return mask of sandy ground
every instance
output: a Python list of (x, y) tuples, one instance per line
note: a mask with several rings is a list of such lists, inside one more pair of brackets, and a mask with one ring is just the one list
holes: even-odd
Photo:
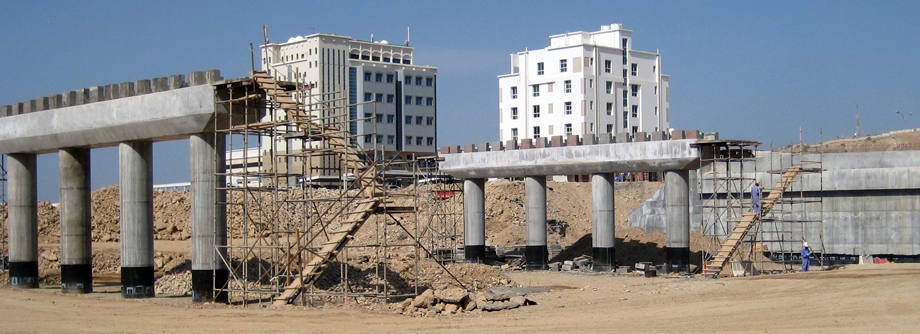
[(189, 297), (160, 297), (143, 300), (122, 300), (118, 293), (118, 278), (113, 275), (96, 278), (96, 293), (85, 295), (61, 295), (54, 286), (31, 291), (0, 288), (0, 332), (48, 332), (93, 333), (127, 332), (150, 333), (251, 332), (319, 333), (370, 332), (378, 333), (417, 332), (517, 333), (521, 332), (754, 333), (880, 333), (916, 333), (920, 324), (920, 264), (886, 264), (853, 266), (834, 271), (723, 279), (683, 278), (651, 278), (567, 272), (513, 272), (508, 275), (522, 285), (548, 287), (550, 292), (531, 296), (539, 304), (513, 310), (490, 313), (476, 311), (468, 314), (433, 318), (417, 318), (389, 313), (372, 312), (361, 306), (339, 305), (316, 309), (298, 307), (266, 308), (257, 306), (191, 305)]

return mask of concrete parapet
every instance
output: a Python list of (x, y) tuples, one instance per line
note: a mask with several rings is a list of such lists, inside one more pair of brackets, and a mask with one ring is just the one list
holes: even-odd
[(563, 136), (559, 135), (560, 136), (552, 136), (549, 141), (550, 141), (549, 145), (552, 147), (562, 147), (563, 145)]
[(63, 95), (59, 94), (54, 94), (47, 97), (48, 99), (48, 109), (55, 109), (63, 107)]
[(173, 89), (177, 89), (182, 88), (186, 86), (185, 77), (185, 75), (179, 74), (175, 75), (173, 75), (169, 76), (168, 81), (168, 89), (172, 90)]
[(597, 139), (597, 143), (600, 144), (608, 144), (616, 142), (612, 138), (610, 133), (603, 133), (605, 134), (600, 134)]
[(151, 81), (151, 92), (155, 93), (156, 92), (160, 92), (164, 91), (169, 90), (169, 79), (165, 77), (156, 77), (158, 78), (153, 78)]
[(0, 108), (0, 117), (3, 117), (12, 116), (12, 106), (10, 105), (5, 105), (1, 107)]
[(112, 100), (120, 98), (119, 85), (117, 84), (112, 84), (108, 85), (105, 85), (105, 89), (104, 92), (105, 96), (105, 100)]
[(137, 80), (135, 83), (135, 94), (138, 95), (148, 94), (152, 92), (151, 81), (152, 80), (143, 79), (141, 80)]
[(473, 144), (467, 144), (463, 146), (463, 152), (467, 153), (476, 152), (477, 152), (477, 147)]
[(544, 148), (549, 147), (548, 145), (547, 138), (545, 137), (537, 137), (539, 138), (534, 138), (534, 146), (537, 148)]
[(126, 97), (130, 97), (135, 95), (135, 83), (133, 82), (124, 82), (120, 84), (119, 85), (119, 97), (121, 98)]
[(502, 151), (504, 150), (504, 146), (502, 142), (501, 141), (491, 142), (491, 151)]
[(210, 69), (212, 70), (205, 71), (205, 79), (207, 83), (213, 83), (224, 80), (222, 79), (224, 78), (220, 75), (220, 71), (216, 69)]
[(594, 134), (586, 134), (582, 137), (581, 144), (582, 145), (592, 145), (596, 144), (596, 139)]
[(528, 138), (524, 138), (526, 139), (521, 139), (519, 148), (522, 149), (529, 149), (534, 148), (534, 145), (532, 139)]
[(621, 133), (617, 133), (616, 136), (616, 143), (625, 143), (632, 142), (632, 138), (630, 134), (628, 133), (623, 132)]
[(105, 87), (103, 86), (94, 86), (89, 88), (89, 98), (87, 103), (92, 103), (104, 101), (106, 100)]
[(204, 71), (197, 71), (196, 72), (192, 72), (188, 74), (188, 80), (189, 86), (194, 86), (206, 84), (208, 83), (207, 78)]
[(508, 150), (514, 150), (519, 149), (518, 142), (515, 140), (507, 140), (505, 145), (505, 149)]
[(16, 103), (15, 102), (12, 106), (12, 111), (11, 109), (12, 115), (19, 115), (24, 113), (24, 103), (20, 102)]

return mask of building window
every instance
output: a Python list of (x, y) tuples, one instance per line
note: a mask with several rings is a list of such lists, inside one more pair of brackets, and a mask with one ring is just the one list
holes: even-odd
[(612, 67), (612, 61), (610, 60), (605, 60), (605, 72), (607, 73), (611, 73)]
[(538, 126), (534, 126), (533, 129), (533, 138), (540, 138), (540, 127)]
[(588, 88), (593, 88), (593, 79), (589, 79), (588, 82)]
[(627, 129), (628, 127), (628, 116), (626, 111), (624, 111), (623, 120), (623, 129)]
[(533, 108), (533, 118), (539, 118), (540, 116), (540, 106), (538, 105), (534, 105)]
[(389, 123), (391, 124), (395, 122), (395, 115), (389, 114), (388, 114), (386, 118), (387, 118), (387, 123)]
[(405, 142), (407, 145), (411, 145), (412, 143), (412, 141), (413, 137), (411, 136), (405, 136)]
[(622, 41), (622, 48), (624, 51), (628, 49), (628, 40), (627, 38), (623, 38)]
[(653, 71), (651, 72), (656, 73), (658, 72), (656, 72), (657, 68), (657, 67), (653, 65)]
[(633, 76), (637, 76), (638, 69), (638, 65), (636, 63), (632, 63), (631, 66), (631, 75)]
[(634, 97), (638, 97), (639, 85), (632, 84), (634, 85), (632, 85), (631, 86), (631, 95)]
[(633, 105), (631, 106), (632, 114), (631, 112), (631, 117), (635, 118), (638, 117), (638, 107), (637, 105)]
[(395, 136), (393, 135), (387, 135), (387, 144), (394, 144), (395, 142)]
[(589, 101), (589, 110), (594, 110), (594, 101)]
[(654, 95), (658, 95), (658, 91), (657, 86), (654, 86)]
[(371, 60), (372, 59), (374, 61), (380, 61), (380, 57), (378, 56), (372, 56)]
[(612, 94), (613, 84), (613, 82), (611, 81), (607, 81), (606, 84), (606, 93), (608, 94)]
[(369, 72), (364, 72), (364, 81), (371, 81), (372, 74)]
[(532, 85), (533, 95), (534, 97), (538, 97), (540, 96), (539, 85)]
[(378, 102), (383, 102), (383, 94), (381, 93), (377, 93), (375, 96), (375, 101)]
[(427, 78), (426, 79), (426, 86), (433, 86), (433, 78), (429, 77)]
[(624, 70), (623, 68), (622, 73), (624, 80), (626, 79), (628, 75), (628, 72), (625, 68)]
[(381, 144), (383, 143), (383, 135), (376, 135), (376, 143)]
[(386, 77), (386, 82), (389, 83), (393, 83), (394, 81), (394, 75), (392, 74), (387, 74)]
[(571, 115), (572, 113), (572, 102), (568, 101), (564, 102), (564, 107), (565, 115)]
[(387, 103), (394, 103), (394, 98), (396, 97), (392, 94), (388, 94), (387, 97)]
[(428, 137), (426, 138), (427, 142), (427, 146), (430, 146), (434, 145), (434, 140), (433, 142), (434, 138), (432, 137)]
[(387, 57), (383, 57), (382, 59), (384, 59), (381, 61), (386, 62), (391, 62), (391, 58)]
[(658, 107), (656, 106), (654, 110), (655, 110), (655, 115), (657, 116), (659, 114), (658, 111)]
[(431, 97), (427, 97), (426, 100), (426, 106), (433, 106), (433, 98)]
[(411, 85), (412, 83), (412, 76), (407, 75), (406, 77), (405, 75), (405, 84), (407, 85)]
[(512, 86), (511, 89), (511, 98), (513, 99), (517, 99), (518, 95), (518, 91), (517, 86)]
[(370, 101), (372, 101), (373, 97), (373, 94), (371, 93), (364, 93), (364, 100), (365, 102)]
[(422, 125), (422, 123), (423, 117), (421, 116), (416, 116), (416, 125)]
[(570, 80), (565, 80), (564, 83), (564, 89), (565, 93), (571, 93), (572, 89), (572, 81)]
[(381, 73), (376, 73), (375, 76), (375, 81), (378, 82), (382, 82), (383, 80), (383, 74)]
[(632, 126), (632, 134), (636, 134), (638, 131), (638, 126)]
[(511, 110), (511, 119), (513, 120), (517, 120), (518, 118), (518, 108), (516, 107), (512, 107)]
[(364, 138), (364, 143), (372, 143), (373, 139), (372, 136), (368, 135), (365, 135)]
[(572, 124), (570, 123), (568, 123), (564, 125), (565, 133), (566, 136), (568, 136), (572, 135)]
[(376, 122), (379, 123), (383, 123), (383, 116), (385, 115), (381, 114), (376, 114)]
[(430, 125), (429, 126), (433, 125), (434, 118), (432, 117), (426, 117), (426, 125)]
[(370, 113), (364, 113), (364, 117), (365, 119), (369, 119), (373, 117), (374, 116)]
[(627, 90), (623, 90), (622, 100), (623, 102), (623, 106), (624, 108), (628, 106), (628, 92)]
[(614, 125), (612, 124), (607, 124), (606, 127), (606, 133), (612, 133), (613, 131), (613, 129)]
[(511, 138), (513, 141), (517, 141), (518, 139), (518, 129), (516, 128), (512, 128), (511, 131)]
[(607, 103), (606, 104), (606, 115), (612, 115), (613, 107), (613, 103), (609, 102)]
[[(350, 60), (351, 59), (358, 59), (360, 58), (359, 54), (353, 54), (355, 53), (349, 55)], [(312, 51), (311, 49), (310, 51)]]
[(418, 105), (422, 105), (423, 97), (416, 97), (415, 100), (415, 104)]
[(423, 140), (424, 138), (420, 136), (418, 137), (416, 137), (416, 145), (421, 146), (423, 144)]
[(624, 55), (623, 53), (622, 59), (623, 65), (626, 65), (628, 62), (626, 52), (626, 50), (623, 51)]
[(405, 124), (410, 125), (412, 124), (412, 116), (405, 116)]
[(543, 75), (544, 73), (544, 64), (543, 62), (539, 62), (538, 64), (537, 62), (537, 75)]
[(415, 85), (421, 86), (422, 85), (422, 81), (423, 77), (419, 76), (417, 77), (415, 77)]
[(560, 72), (567, 72), (567, 59), (562, 59), (559, 61), (560, 65)]
[(413, 104), (412, 103), (412, 96), (405, 96), (405, 97), (404, 101), (405, 100), (404, 104), (409, 105)]

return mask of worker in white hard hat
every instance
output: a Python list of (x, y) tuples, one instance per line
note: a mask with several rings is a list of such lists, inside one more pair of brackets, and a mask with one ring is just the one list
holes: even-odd
[(802, 272), (808, 272), (809, 270), (810, 264), (810, 260), (809, 256), (811, 255), (811, 250), (807, 242), (803, 242), (803, 247), (801, 251), (802, 261)]

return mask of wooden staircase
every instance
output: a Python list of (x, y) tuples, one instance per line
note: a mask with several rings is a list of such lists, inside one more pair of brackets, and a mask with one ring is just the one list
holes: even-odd
[[(365, 199), (356, 201), (357, 207), (352, 211), (346, 212), (340, 227), (334, 231), (326, 233), (328, 240), (319, 245), (319, 249), (314, 251), (312, 259), (302, 267), (299, 274), (285, 287), (280, 295), (274, 298), (273, 306), (280, 306), (289, 303), (307, 286), (313, 283), (316, 279), (354, 236), (361, 226), (374, 214), (383, 212), (404, 211), (410, 212), (416, 208), (385, 208), (382, 185), (377, 179), (376, 166), (369, 166), (362, 160), (363, 150), (351, 144), (344, 131), (338, 128), (328, 127), (313, 121), (312, 116), (304, 112), (299, 104), (276, 81), (271, 75), (264, 71), (256, 71), (252, 73), (253, 79), (272, 101), (284, 111), (290, 120), (296, 122), (305, 133), (316, 136), (326, 141), (340, 159), (355, 176), (356, 187), (363, 190)], [(269, 128), (278, 125), (274, 122), (267, 122), (254, 125)]]
[(731, 233), (721, 244), (716, 254), (711, 260), (707, 262), (702, 275), (713, 278), (718, 277), (747, 234), (754, 225), (760, 222), (762, 216), (768, 214), (783, 195), (786, 190), (803, 170), (802, 166), (793, 166), (785, 169), (780, 180), (772, 189), (767, 197), (762, 200), (762, 206), (760, 215), (753, 212), (746, 212)]

